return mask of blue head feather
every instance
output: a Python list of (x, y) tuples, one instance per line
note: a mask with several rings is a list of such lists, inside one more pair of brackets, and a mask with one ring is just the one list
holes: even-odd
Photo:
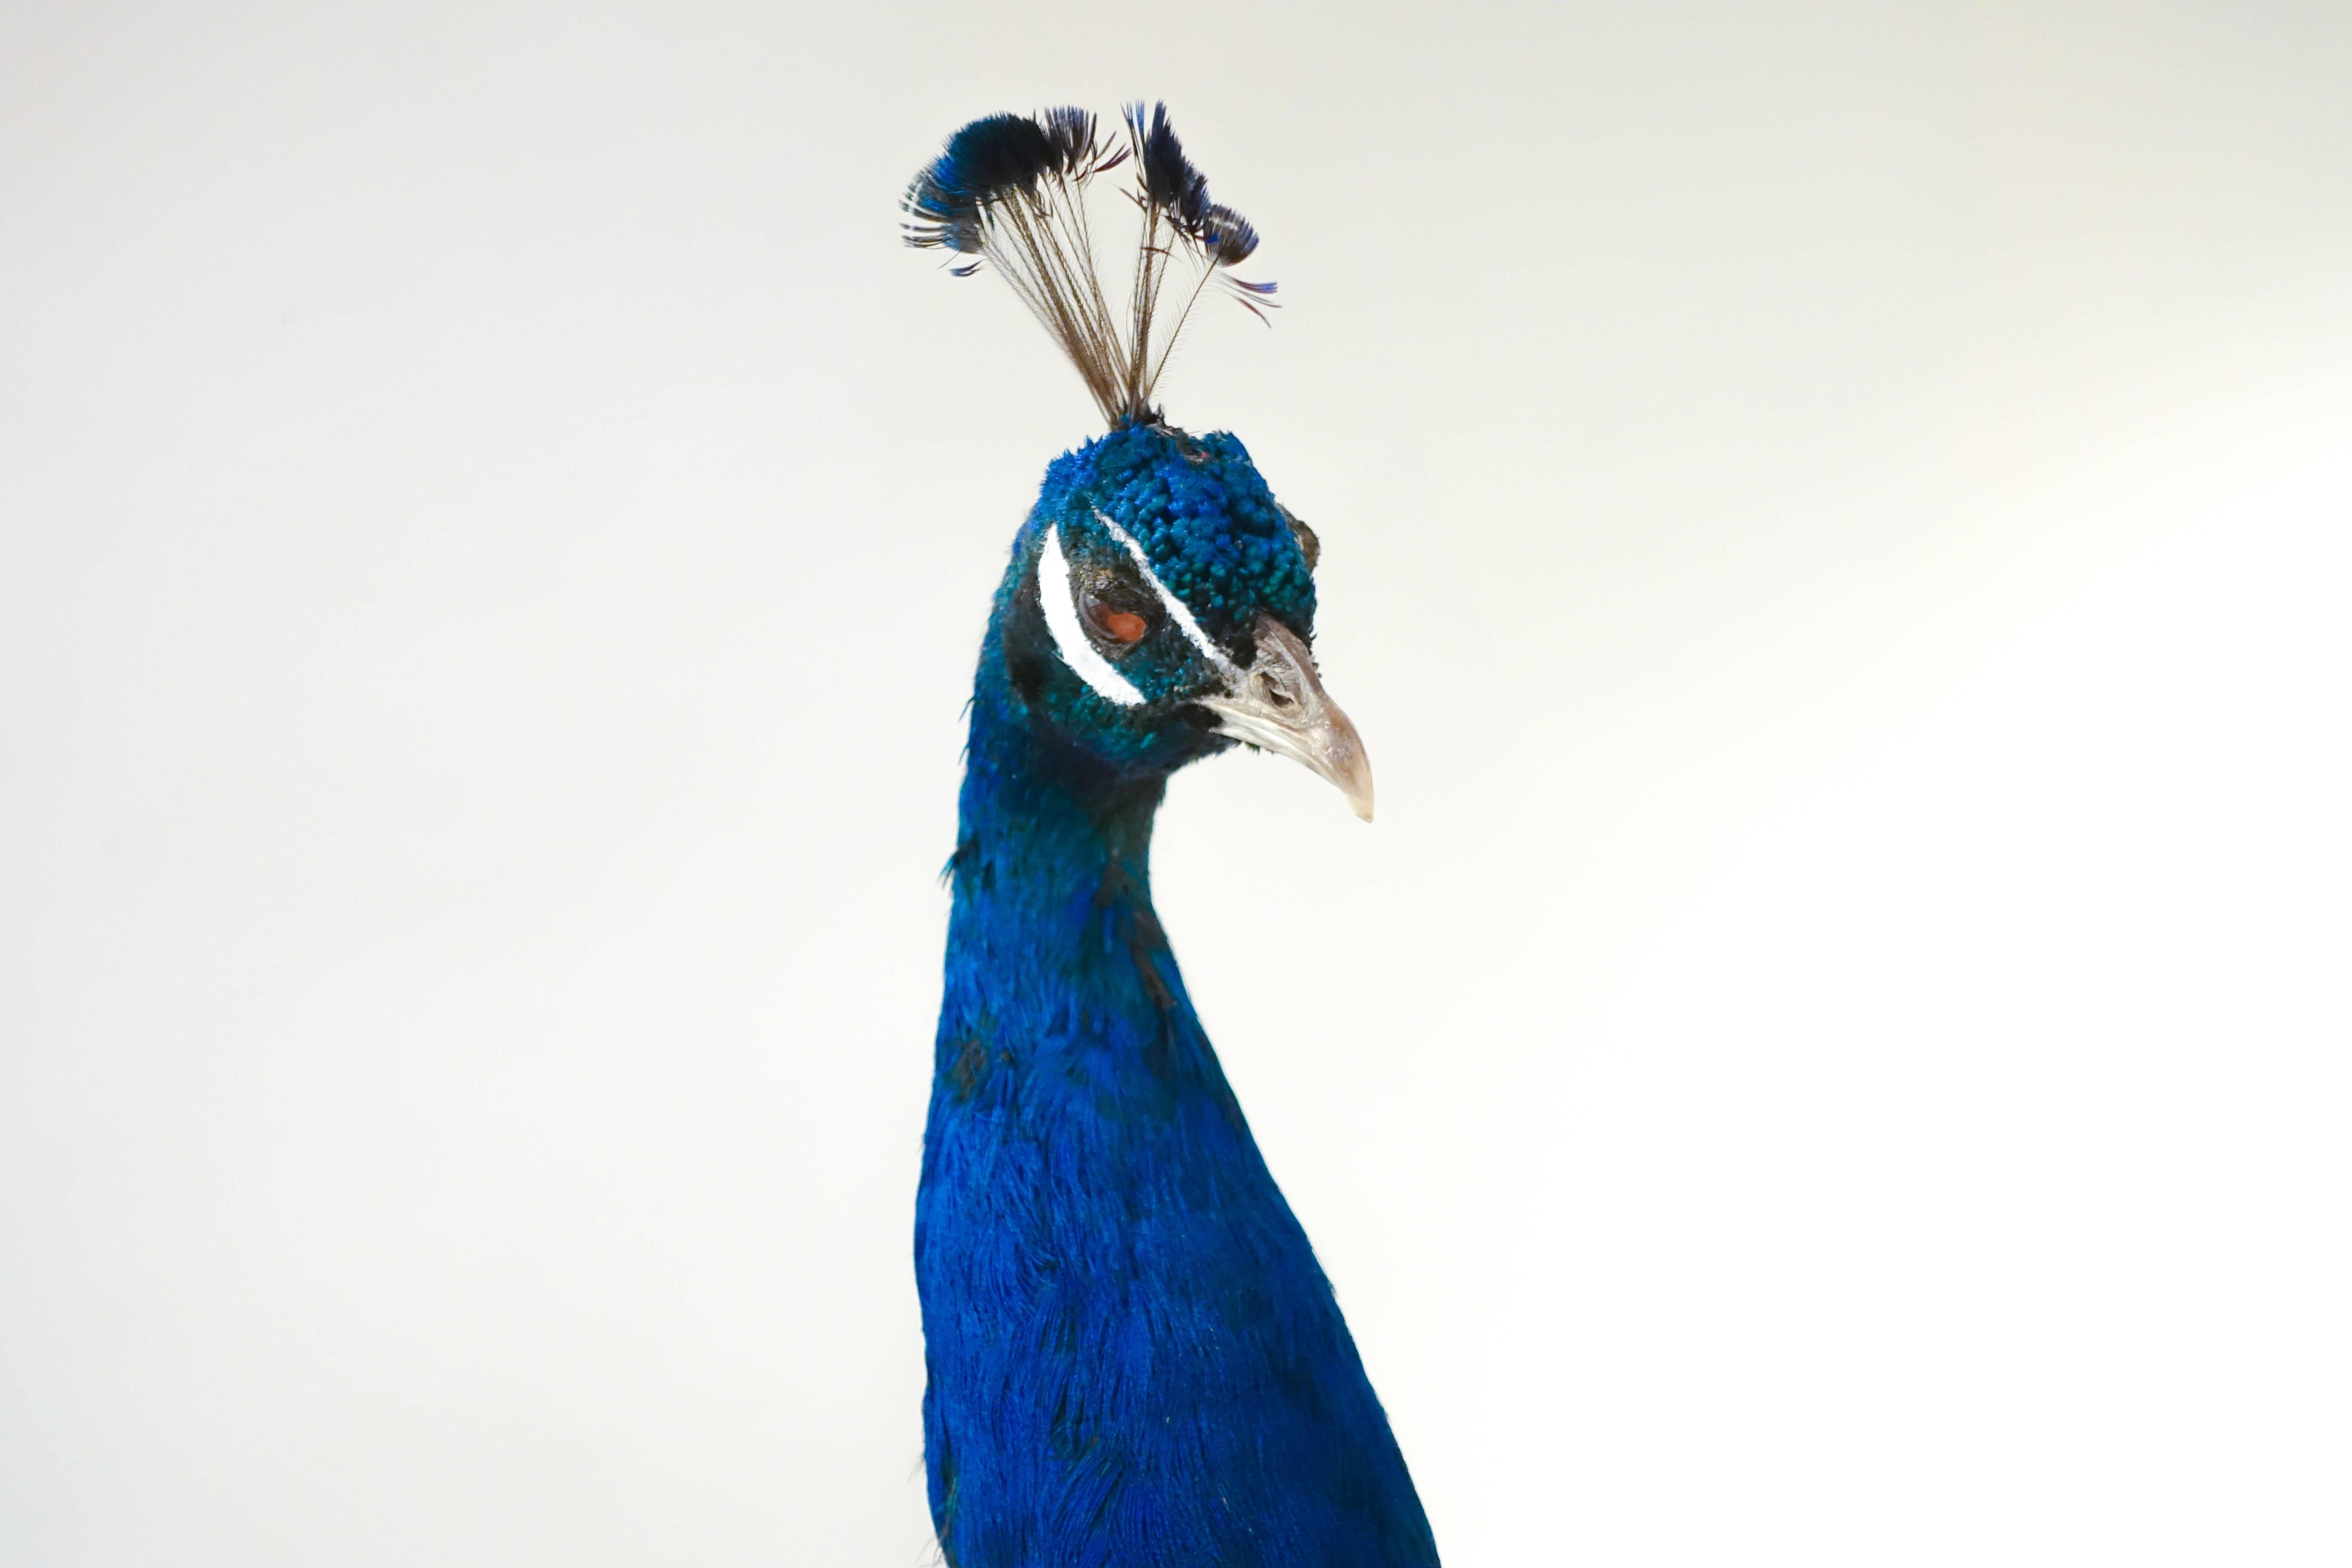
[(1316, 589), (1300, 538), (1237, 437), (1223, 431), (1195, 437), (1170, 426), (1136, 423), (1123, 426), (1056, 460), (1047, 470), (1040, 510), (1065, 517), (1091, 507), (1114, 516), (1143, 546), (1159, 578), (1186, 601), (1202, 623), (1222, 637), (1244, 637), (1257, 610), (1269, 610), (1306, 638), (1311, 637)]
[(1168, 771), (1232, 744), (1206, 729), (1207, 715), (1188, 704), (1220, 685), (1220, 670), (1182, 629), (1159, 616), (1149, 590), (1128, 595), (1156, 624), (1135, 646), (1111, 650), (1118, 669), (1146, 700), (1122, 707), (1089, 689), (1055, 652), (1035, 601), (1037, 563), (1045, 531), (1051, 526), (1069, 561), (1114, 580), (1135, 577), (1130, 558), (1105, 524), (1115, 524), (1141, 548), (1154, 578), (1181, 601), (1199, 627), (1234, 665), (1250, 663), (1252, 630), (1261, 614), (1272, 615), (1305, 641), (1313, 637), (1316, 598), (1304, 525), (1280, 506), (1237, 437), (1220, 432), (1196, 437), (1171, 426), (1133, 423), (1091, 440), (1050, 464), (1035, 507), (1016, 538), (997, 606), (997, 621), (1010, 637), (1017, 689), (1054, 731), (1123, 770)]

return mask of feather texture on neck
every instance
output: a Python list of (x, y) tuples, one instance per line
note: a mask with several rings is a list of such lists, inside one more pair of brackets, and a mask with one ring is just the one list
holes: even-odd
[(952, 1568), (1115, 1563), (1126, 1568), (1429, 1568), (1436, 1553), (1402, 1464), (1320, 1268), (1265, 1166), (1193, 1010), (1150, 901), (1147, 852), (1164, 778), (1121, 774), (1057, 741), (1022, 700), (992, 626), (973, 700), (934, 1086), (915, 1239), (930, 1376), (925, 1408), (933, 1515)]

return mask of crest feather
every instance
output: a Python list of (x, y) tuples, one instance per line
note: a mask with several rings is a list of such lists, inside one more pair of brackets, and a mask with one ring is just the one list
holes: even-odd
[[(903, 198), (906, 243), (970, 258), (950, 269), (965, 277), (992, 263), (1070, 358), (1106, 419), (1112, 425), (1151, 419), (1151, 395), (1190, 312), (1213, 277), (1263, 321), (1275, 284), (1244, 282), (1227, 270), (1255, 252), (1258, 233), (1238, 212), (1209, 200), (1205, 178), (1185, 155), (1163, 103), (1146, 113), (1140, 103), (1126, 106), (1124, 144), (1104, 138), (1091, 111), (1072, 108), (1049, 109), (1034, 117), (1001, 113), (971, 121), (950, 137), (941, 155), (915, 177)], [(1091, 180), (1123, 165), (1129, 168), (1141, 224), (1123, 323), (1111, 310), (1096, 261), (1086, 199)], [(1180, 251), (1199, 270), (1163, 335), (1162, 301), (1170, 264)]]

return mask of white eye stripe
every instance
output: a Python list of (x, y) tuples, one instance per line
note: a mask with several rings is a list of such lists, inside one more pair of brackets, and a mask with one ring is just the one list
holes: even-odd
[(1162, 602), (1170, 615), (1202, 655), (1228, 678), (1237, 678), (1240, 672), (1226, 655), (1207, 637), (1182, 601), (1168, 589), (1153, 571), (1144, 549), (1115, 521), (1097, 508), (1092, 514), (1129, 553), (1147, 583)]
[(1146, 702), (1143, 694), (1116, 668), (1090, 641), (1080, 626), (1075, 605), (1075, 584), (1058, 539), (1058, 526), (1050, 524), (1043, 544), (1037, 572), (1037, 588), (1047, 626), (1062, 658), (1094, 691), (1120, 706), (1139, 706)]

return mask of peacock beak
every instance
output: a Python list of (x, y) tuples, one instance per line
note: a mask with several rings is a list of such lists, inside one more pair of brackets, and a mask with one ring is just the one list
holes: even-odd
[(1218, 733), (1293, 758), (1338, 787), (1360, 818), (1370, 822), (1373, 814), (1373, 782), (1368, 758), (1354, 725), (1323, 689), (1307, 646), (1272, 616), (1261, 615), (1255, 629), (1255, 658), (1249, 668), (1235, 673), (1226, 692), (1197, 700), (1219, 717)]

